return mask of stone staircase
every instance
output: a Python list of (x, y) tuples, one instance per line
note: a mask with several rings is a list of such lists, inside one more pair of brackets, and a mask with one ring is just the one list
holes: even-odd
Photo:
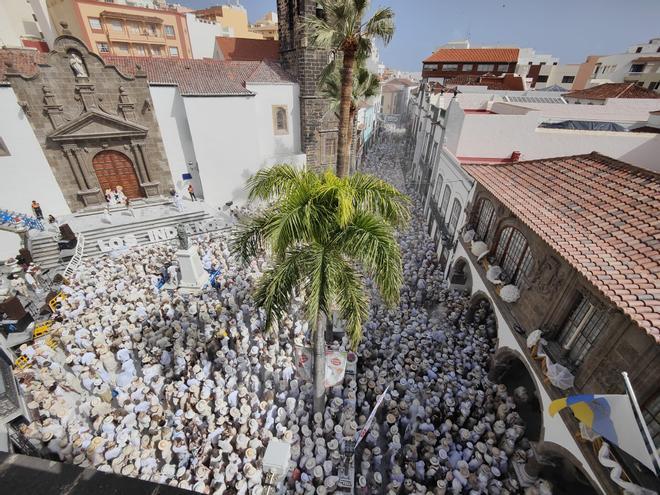
[[(102, 222), (98, 214), (93, 221), (82, 222), (79, 226), (70, 224), (75, 233), (84, 237), (84, 250), (81, 254), (81, 258), (95, 257), (124, 246), (143, 245), (168, 240), (167, 236), (163, 236), (163, 229), (168, 229), (172, 238), (171, 231), (177, 225), (183, 222), (187, 224), (201, 222), (206, 224), (215, 219), (218, 228), (211, 226), (207, 231), (222, 230), (223, 219), (219, 219), (204, 208), (197, 208), (179, 213), (171, 208), (158, 214), (160, 210), (155, 210), (156, 215), (151, 215), (147, 218), (137, 218), (130, 220), (113, 213), (113, 217), (121, 222), (108, 224)], [(60, 272), (65, 269), (67, 260), (61, 260), (56, 237), (45, 232), (39, 235), (30, 237), (30, 250), (35, 261), (45, 269), (56, 269), (50, 272)]]

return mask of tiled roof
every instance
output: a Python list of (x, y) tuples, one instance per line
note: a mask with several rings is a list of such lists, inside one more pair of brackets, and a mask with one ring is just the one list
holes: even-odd
[(463, 165), (466, 171), (494, 195), (522, 221), (636, 323), (660, 344), (660, 209), (660, 175), (593, 153), (587, 155), (563, 157), (497, 165), (469, 164)]
[(607, 83), (585, 89), (566, 93), (562, 96), (571, 98), (582, 99), (604, 100), (610, 98), (647, 98), (649, 99), (660, 98), (660, 94), (646, 88), (641, 87), (633, 83)]
[[(38, 70), (37, 64), (42, 63), (46, 63), (47, 54), (38, 51), (33, 49), (10, 49), (4, 48), (0, 50), (0, 81), (5, 80), (5, 73), (9, 70), (16, 71), (26, 76), (33, 76)], [(7, 64), (12, 64), (10, 68)]]
[(439, 49), (423, 61), (428, 63), (439, 62), (496, 62), (509, 63), (518, 61), (519, 52), (519, 48), (471, 48), (467, 49)]
[(271, 60), (276, 61), (279, 57), (279, 40), (252, 39), (244, 38), (216, 37), (216, 44), (219, 51), (221, 52), (223, 60), (232, 61), (254, 61)]
[(396, 78), (388, 81), (388, 83), (393, 83), (400, 84), (404, 86), (415, 87), (419, 85), (418, 83), (409, 79), (405, 78)]
[(212, 59), (192, 59), (105, 56), (104, 59), (107, 64), (116, 66), (119, 71), (126, 75), (134, 76), (137, 64), (146, 72), (149, 83), (153, 85), (178, 85), (183, 96), (246, 95), (252, 94), (245, 86), (245, 82), (264, 82), (269, 83), (288, 82), (292, 81), (276, 63), (270, 62), (223, 61)]

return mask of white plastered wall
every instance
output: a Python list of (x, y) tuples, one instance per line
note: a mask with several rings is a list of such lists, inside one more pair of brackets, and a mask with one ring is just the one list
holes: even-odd
[[(13, 90), (8, 86), (0, 86), (0, 136), (9, 152), (9, 156), (0, 156), (0, 171), (4, 179), (0, 183), (0, 208), (32, 215), (31, 202), (35, 198), (40, 204), (46, 217), (49, 213), (57, 216), (71, 213), (50, 166), (26, 116), (18, 104)], [(0, 230), (0, 257), (5, 258), (16, 255), (21, 244), (18, 235)]]

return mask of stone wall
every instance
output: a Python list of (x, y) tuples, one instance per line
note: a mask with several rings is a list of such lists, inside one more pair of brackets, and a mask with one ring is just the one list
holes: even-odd
[[(90, 52), (79, 39), (66, 35), (58, 38), (45, 63), (40, 65), (37, 74), (27, 78), (9, 66), (6, 74), (21, 106), (25, 112), (71, 210), (78, 210), (86, 206), (103, 203), (104, 199), (92, 162), (95, 155), (104, 150), (114, 150), (122, 153), (132, 162), (144, 197), (156, 196), (172, 187), (172, 181), (145, 74), (140, 72), (135, 78), (122, 76), (114, 67), (105, 65), (100, 57)], [(80, 63), (71, 65), (74, 55), (80, 58)]]
[(300, 87), (301, 129), (301, 149), (307, 156), (307, 164), (313, 168), (319, 168), (321, 161), (321, 149), (322, 141), (320, 132), (337, 132), (336, 125), (331, 129), (323, 121), (329, 106), (327, 100), (318, 95), (318, 82), (322, 71), (328, 64), (330, 55), (327, 51), (310, 48), (305, 35), (304, 16), (316, 16), (316, 2), (309, 0), (277, 0), (280, 44), (280, 54), (283, 67), (298, 81)]

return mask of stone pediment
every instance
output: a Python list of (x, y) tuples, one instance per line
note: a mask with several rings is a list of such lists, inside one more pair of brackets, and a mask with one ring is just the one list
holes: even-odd
[(86, 140), (121, 138), (144, 138), (148, 132), (147, 128), (135, 123), (127, 121), (115, 116), (104, 113), (96, 109), (92, 109), (74, 120), (57, 129), (48, 136), (50, 140), (57, 142), (78, 142)]

